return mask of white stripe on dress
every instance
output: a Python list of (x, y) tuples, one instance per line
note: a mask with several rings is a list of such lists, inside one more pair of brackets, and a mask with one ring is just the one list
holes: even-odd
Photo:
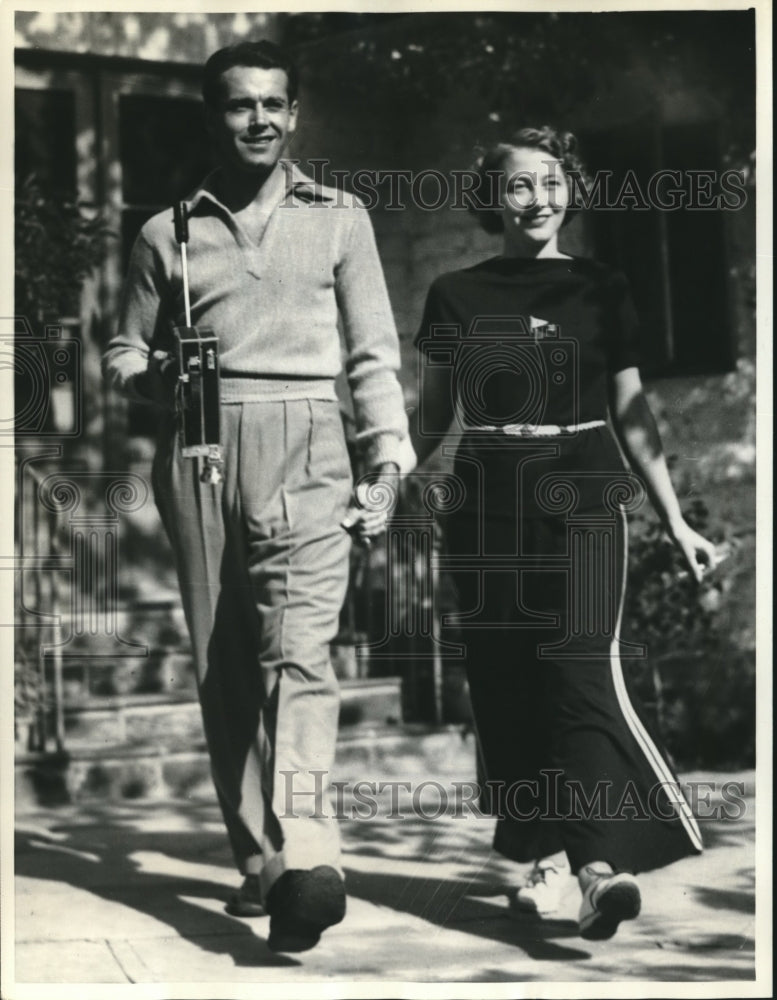
[(619, 637), (624, 606), (627, 580), (628, 552), (628, 525), (625, 513), (621, 512), (624, 534), (624, 549), (623, 578), (615, 632), (610, 648), (610, 657), (612, 677), (620, 709), (629, 728), (662, 785), (671, 803), (677, 812), (693, 845), (701, 852), (703, 846), (700, 831), (691, 809), (669, 767), (636, 713), (630, 700), (625, 684), (619, 650)]

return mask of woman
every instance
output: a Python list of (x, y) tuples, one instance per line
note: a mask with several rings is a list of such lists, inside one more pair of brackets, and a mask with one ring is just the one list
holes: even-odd
[[(459, 506), (446, 517), (447, 548), (461, 600), (460, 619), (479, 748), (498, 817), (494, 847), (512, 860), (536, 863), (517, 899), (518, 906), (543, 913), (554, 910), (568, 863), (581, 888), (580, 933), (587, 939), (610, 938), (622, 920), (637, 916), (642, 901), (634, 873), (655, 868), (702, 850), (698, 827), (663, 754), (626, 692), (620, 659), (623, 654), (642, 655), (644, 650), (618, 642), (627, 556), (624, 506), (639, 500), (642, 485), (628, 474), (606, 418), (664, 525), (697, 579), (714, 563), (714, 547), (685, 523), (672, 487), (656, 426), (642, 388), (638, 369), (636, 317), (625, 277), (601, 264), (560, 252), (558, 234), (573, 210), (569, 172), (580, 169), (573, 136), (545, 127), (524, 129), (482, 157), (477, 215), (485, 230), (503, 233), (503, 254), (470, 268), (442, 275), (432, 283), (416, 344), (425, 356), (414, 441), (419, 463), (432, 453), (458, 414), (462, 431), (454, 468)], [(498, 205), (481, 196), (494, 178), (500, 179)]]

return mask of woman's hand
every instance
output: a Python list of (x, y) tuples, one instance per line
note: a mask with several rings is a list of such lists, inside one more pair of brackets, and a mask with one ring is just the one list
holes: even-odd
[(729, 554), (723, 547), (718, 548), (691, 528), (684, 519), (671, 481), (659, 435), (637, 368), (627, 368), (610, 377), (609, 389), (610, 412), (614, 429), (631, 466), (641, 477), (651, 501), (669, 535), (682, 553), (690, 571), (697, 583)]
[(690, 527), (685, 521), (681, 520), (677, 525), (669, 529), (670, 536), (682, 553), (691, 572), (697, 583), (701, 582), (704, 575), (714, 569), (718, 563), (725, 557), (725, 553)]

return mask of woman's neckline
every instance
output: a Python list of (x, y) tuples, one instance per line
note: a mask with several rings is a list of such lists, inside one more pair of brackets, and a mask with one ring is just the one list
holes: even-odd
[(539, 256), (535, 257), (500, 254), (491, 259), (497, 261), (502, 261), (512, 263), (533, 263), (537, 264), (544, 263), (573, 263), (580, 259), (572, 255), (566, 256)]

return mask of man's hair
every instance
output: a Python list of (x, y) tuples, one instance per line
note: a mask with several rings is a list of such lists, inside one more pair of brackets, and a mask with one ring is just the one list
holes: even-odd
[[(547, 125), (521, 128), (508, 139), (497, 143), (487, 149), (475, 164), (479, 179), (473, 192), (477, 196), (469, 207), (476, 216), (481, 227), (487, 232), (494, 234), (503, 232), (503, 222), (498, 210), (499, 202), (494, 190), (494, 175), (500, 173), (507, 157), (518, 148), (540, 149), (559, 161), (564, 174), (568, 176), (572, 172), (579, 176), (584, 176), (584, 166), (577, 153), (577, 138), (570, 132), (561, 131)], [(576, 205), (570, 204), (566, 211), (563, 224), (567, 224), (578, 209)]]
[(287, 93), (290, 104), (296, 99), (299, 81), (298, 70), (288, 53), (273, 42), (266, 40), (258, 41), (244, 41), (222, 48), (211, 55), (205, 63), (202, 84), (202, 95), (206, 104), (214, 108), (219, 101), (222, 74), (236, 66), (255, 67), (265, 69), (282, 69), (287, 75)]

